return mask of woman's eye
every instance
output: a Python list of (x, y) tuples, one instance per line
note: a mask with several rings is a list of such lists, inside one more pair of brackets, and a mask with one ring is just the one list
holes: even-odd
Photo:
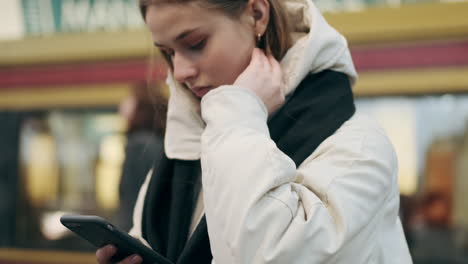
[(190, 45), (190, 49), (195, 50), (199, 50), (203, 49), (204, 45), (205, 47), (206, 39), (204, 39), (192, 45)]
[(165, 49), (161, 49), (162, 52), (168, 56), (171, 57), (174, 55), (174, 51), (173, 50)]

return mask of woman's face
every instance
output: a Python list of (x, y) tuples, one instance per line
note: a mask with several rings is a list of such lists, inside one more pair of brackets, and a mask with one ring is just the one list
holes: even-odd
[(233, 84), (236, 79), (249, 64), (252, 51), (255, 46), (254, 25), (253, 18), (243, 15), (238, 19), (231, 18), (219, 11), (200, 7), (195, 1), (183, 4), (161, 4), (149, 6), (147, 10), (146, 21), (151, 33), (155, 45), (170, 56), (172, 61), (174, 78), (179, 82), (184, 84), (197, 96), (201, 98), (210, 90), (226, 84)]

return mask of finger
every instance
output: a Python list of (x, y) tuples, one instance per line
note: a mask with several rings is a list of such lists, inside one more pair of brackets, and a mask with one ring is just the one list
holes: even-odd
[(277, 78), (278, 78), (279, 81), (283, 82), (282, 70), (280, 64), (274, 57), (270, 55), (268, 59), (271, 66), (271, 71), (273, 76)]
[(259, 67), (260, 67), (258, 59), (258, 55), (255, 49), (253, 49), (252, 52), (250, 61), (246, 68), (246, 70), (249, 69), (255, 69)]
[(264, 52), (268, 55), (272, 55), (272, 53), (271, 49), (269, 45), (267, 45), (266, 48), (266, 52)]
[(269, 63), (267, 58), (263, 51), (264, 50), (258, 49), (260, 48), (255, 48), (254, 51), (256, 55), (255, 58), (257, 61), (257, 62), (256, 66), (260, 67), (258, 68), (263, 70), (269, 68)]
[(271, 55), (267, 55), (267, 59), (269, 67), (269, 70), (271, 74), (275, 74), (275, 71), (277, 71), (275, 63), (275, 60), (273, 56)]
[(130, 256), (119, 262), (119, 264), (138, 264), (142, 263), (143, 260), (142, 257), (136, 254), (134, 254)]
[(107, 245), (101, 248), (100, 248), (96, 251), (96, 255), (98, 263), (103, 264), (109, 264), (111, 258), (117, 251), (116, 247), (112, 245)]
[(251, 66), (255, 69), (262, 69), (266, 66), (263, 64), (265, 64), (262, 58), (262, 54), (260, 50), (261, 49), (255, 48), (254, 49), (252, 53), (252, 60), (250, 63)]
[(266, 70), (268, 73), (271, 69), (271, 66), (267, 56), (265, 55), (264, 51), (258, 48), (257, 48), (259, 55), (259, 60), (261, 61), (262, 69)]

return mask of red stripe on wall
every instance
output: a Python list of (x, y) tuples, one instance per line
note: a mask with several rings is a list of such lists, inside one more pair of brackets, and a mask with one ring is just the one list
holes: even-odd
[[(72, 84), (93, 84), (119, 82), (137, 82), (146, 80), (147, 76), (147, 59), (138, 59), (140, 60), (107, 62), (89, 63), (85, 63), (62, 65), (30, 66), (26, 67), (6, 68), (0, 68), (0, 88), (9, 88), (20, 87), (39, 86), (43, 87), (48, 85), (52, 86)], [(156, 63), (154, 71), (154, 78), (159, 80), (165, 78), (166, 70), (163, 63)]]
[(412, 68), (437, 67), (454, 66), (468, 65), (468, 41), (459, 41), (448, 43), (434, 43), (428, 44), (382, 47), (359, 47), (351, 49), (352, 56), (358, 71), (377, 70)]
[[(146, 80), (147, 70), (147, 58), (125, 61), (114, 61), (85, 63), (62, 65), (51, 65), (16, 67), (6, 67), (0, 68), (0, 89), (7, 89), (17, 87), (36, 87), (84, 84), (91, 84), (125, 82), (137, 82)], [(376, 47), (353, 47), (351, 51), (356, 67), (360, 71), (401, 69), (410, 68), (442, 67), (468, 65), (468, 40), (455, 42), (412, 44), (396, 46)], [(154, 79), (161, 80), (165, 78), (166, 66), (160, 62), (155, 64)]]

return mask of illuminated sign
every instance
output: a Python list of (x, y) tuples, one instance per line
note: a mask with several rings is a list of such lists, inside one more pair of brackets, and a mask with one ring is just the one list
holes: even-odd
[(60, 32), (78, 32), (101, 31), (112, 31), (143, 27), (143, 21), (139, 13), (138, 6), (138, 1), (134, 0), (21, 0), (26, 32), (29, 35), (45, 35)]

